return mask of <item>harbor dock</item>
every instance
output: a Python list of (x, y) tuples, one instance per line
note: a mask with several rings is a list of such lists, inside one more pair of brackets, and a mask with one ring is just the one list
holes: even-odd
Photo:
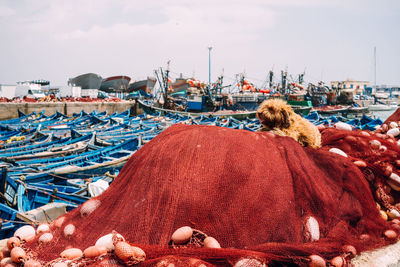
[(39, 102), (31, 103), (27, 102), (17, 103), (0, 103), (0, 120), (4, 120), (16, 118), (18, 117), (18, 110), (19, 110), (26, 114), (29, 114), (33, 112), (38, 112), (45, 111), (45, 115), (49, 115), (53, 114), (57, 111), (65, 115), (70, 116), (74, 113), (78, 113), (83, 110), (89, 113), (95, 110), (99, 112), (107, 111), (108, 114), (130, 110), (131, 114), (139, 114), (141, 113), (138, 106), (135, 101), (122, 101), (120, 102)]

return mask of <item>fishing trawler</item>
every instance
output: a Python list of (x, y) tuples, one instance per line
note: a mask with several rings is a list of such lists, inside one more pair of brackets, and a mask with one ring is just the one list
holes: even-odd
[(369, 111), (387, 111), (394, 110), (398, 108), (398, 104), (396, 102), (392, 102), (388, 104), (386, 104), (378, 103), (369, 105), (368, 108)]
[(102, 80), (101, 86), (100, 86), (99, 90), (106, 92), (117, 92), (115, 91), (127, 92), (128, 85), (131, 79), (130, 77), (126, 76), (113, 76)]
[(146, 93), (151, 93), (157, 81), (156, 78), (152, 77), (147, 77), (147, 79), (138, 81), (132, 82), (128, 85), (127, 92), (132, 93), (130, 92), (135, 92), (141, 90)]
[(87, 73), (75, 77), (68, 80), (68, 85), (81, 87), (81, 89), (99, 89), (103, 79), (100, 75), (93, 73)]

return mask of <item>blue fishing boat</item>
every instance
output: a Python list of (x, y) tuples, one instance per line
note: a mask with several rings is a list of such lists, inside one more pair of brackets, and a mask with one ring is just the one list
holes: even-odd
[(18, 109), (19, 117), (17, 118), (1, 121), (0, 124), (3, 125), (18, 124), (22, 122), (35, 120), (39, 118), (39, 119), (43, 117), (44, 115), (44, 111), (40, 112), (41, 113), (32, 112), (32, 113), (27, 115), (22, 112), (19, 110)]
[(4, 239), (13, 236), (14, 233), (16, 229), (17, 228), (21, 226), (18, 222), (19, 221), (17, 218), (18, 211), (12, 208), (5, 204), (1, 203), (0, 204), (0, 216), (1, 220), (0, 235), (0, 239)]
[(17, 197), (17, 209), (19, 213), (24, 213), (29, 211), (43, 206), (49, 203), (56, 202), (66, 203), (67, 210), (70, 210), (85, 202), (90, 198), (76, 194), (79, 190), (72, 192), (68, 192), (68, 187), (55, 186), (34, 184), (28, 184), (20, 182), (18, 186)]
[(141, 137), (136, 137), (120, 144), (103, 148), (98, 150), (85, 153), (85, 154), (67, 157), (50, 159), (52, 161), (45, 164), (34, 164), (35, 161), (30, 161), (35, 168), (36, 173), (27, 173), (22, 170), (9, 174), (16, 178), (24, 174), (25, 181), (30, 182), (36, 182), (47, 178), (49, 174), (54, 176), (55, 178), (59, 177), (66, 178), (82, 178), (82, 175), (93, 174), (101, 174), (114, 169), (120, 169), (130, 157), (141, 145)]
[(23, 147), (23, 146), (39, 144), (49, 142), (53, 140), (53, 136), (50, 134), (46, 134), (39, 131), (36, 131), (36, 132), (27, 137), (20, 140), (13, 141), (0, 144), (0, 152), (11, 148), (18, 147)]
[[(140, 99), (139, 99), (135, 101), (137, 101), (142, 109), (148, 114), (155, 114), (160, 113), (164, 115), (168, 113), (179, 114), (186, 116), (198, 116), (200, 112), (193, 112), (183, 111), (168, 109), (163, 108), (154, 106), (151, 102), (146, 100)], [(255, 117), (256, 111), (241, 111), (223, 110), (225, 111), (205, 112), (201, 112), (202, 115), (216, 117), (233, 117), (239, 119), (243, 119), (248, 118)]]
[(0, 160), (7, 162), (26, 159), (35, 158), (49, 157), (59, 155), (66, 155), (80, 152), (84, 151), (89, 143), (94, 143), (95, 138), (95, 134), (92, 133), (75, 138), (71, 138), (61, 139), (57, 144), (57, 141), (47, 143), (43, 143), (35, 146), (34, 145), (30, 146), (16, 148), (10, 149), (6, 151), (0, 151)]

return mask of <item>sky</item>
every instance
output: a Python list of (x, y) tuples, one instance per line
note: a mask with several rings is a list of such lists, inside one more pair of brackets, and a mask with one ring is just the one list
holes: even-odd
[(350, 79), (374, 82), (374, 47), (376, 47), (376, 84), (400, 85), (400, 1), (394, 0), (206, 0), (199, 1), (183, 0), (68, 0), (0, 0), (0, 84), (14, 84), (19, 81), (39, 79), (49, 80), (52, 85), (66, 85), (69, 78), (85, 73), (94, 72), (105, 78), (117, 75), (128, 75), (134, 80), (144, 79), (148, 76), (154, 76), (154, 70), (166, 67), (169, 60), (172, 76), (194, 77), (208, 82), (209, 66), (209, 47), (211, 47), (211, 80), (215, 81), (218, 75), (224, 74), (225, 84), (235, 83), (236, 74), (243, 73), (253, 83), (260, 85), (266, 81), (269, 69), (279, 77), (281, 70), (287, 70), (294, 80), (298, 74), (305, 72), (305, 82), (341, 80)]

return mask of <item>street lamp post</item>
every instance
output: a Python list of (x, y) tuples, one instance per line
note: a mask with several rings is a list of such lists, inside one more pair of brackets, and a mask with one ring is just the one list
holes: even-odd
[(212, 47), (208, 47), (209, 53), (209, 88), (211, 88), (211, 53)]

